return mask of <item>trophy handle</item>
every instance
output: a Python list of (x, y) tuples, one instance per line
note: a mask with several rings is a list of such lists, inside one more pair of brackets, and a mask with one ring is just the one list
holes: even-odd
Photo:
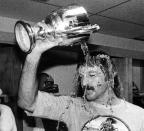
[(31, 52), (35, 45), (35, 36), (33, 31), (31, 25), (25, 22), (20, 20), (21, 21), (17, 21), (14, 28), (15, 35), (17, 42), (19, 46), (24, 52), (29, 53)]

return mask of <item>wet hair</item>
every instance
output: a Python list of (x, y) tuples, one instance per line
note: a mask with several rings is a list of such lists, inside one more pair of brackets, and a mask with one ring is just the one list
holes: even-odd
[(114, 83), (112, 88), (116, 96), (120, 98), (121, 96), (121, 85), (120, 80), (118, 75), (117, 70), (111, 58), (108, 54), (103, 51), (95, 51), (97, 52), (92, 52), (85, 58), (80, 61), (77, 67), (77, 78), (76, 76), (77, 82), (77, 91), (78, 89), (77, 93), (79, 93), (76, 95), (81, 96), (83, 96), (83, 90), (81, 86), (81, 79), (79, 75), (79, 71), (78, 71), (80, 67), (88, 66), (90, 67), (99, 66), (104, 74), (105, 76), (105, 80), (108, 81), (113, 81), (113, 83)]

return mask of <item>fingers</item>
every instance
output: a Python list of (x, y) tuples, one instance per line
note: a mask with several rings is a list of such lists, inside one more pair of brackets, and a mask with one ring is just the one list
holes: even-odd
[(58, 45), (65, 45), (66, 46), (71, 45), (76, 42), (80, 40), (82, 37), (72, 38), (67, 38), (67, 36), (63, 37), (59, 37), (61, 38), (55, 36), (54, 31), (54, 29), (49, 24), (45, 24), (45, 22), (44, 21), (37, 23), (37, 25), (40, 29), (41, 27), (42, 32), (40, 33), (42, 33), (46, 36), (38, 37), (38, 39), (45, 40), (45, 38), (47, 42), (48, 41), (55, 42), (57, 46)]
[(81, 37), (77, 37), (77, 38), (66, 39), (60, 40), (62, 41), (58, 44), (61, 46), (64, 46), (62, 45), (67, 46), (72, 45), (77, 42), (80, 41)]
[(79, 40), (83, 37), (72, 38), (68, 39), (66, 35), (66, 37), (59, 37), (61, 36), (55, 37), (53, 33), (54, 32), (52, 27), (44, 22), (43, 21), (36, 24), (38, 25), (35, 26), (39, 27), (38, 36), (41, 33), (47, 34), (46, 35), (45, 37), (41, 37), (41, 34), (38, 38), (37, 36), (36, 45), (36, 47), (43, 52), (46, 50), (50, 49), (51, 48), (59, 45), (62, 46), (67, 46), (71, 45), (76, 42), (81, 41)]
[(48, 30), (48, 25), (46, 24), (42, 21), (43, 22), (38, 22), (36, 26), (40, 27), (45, 30)]

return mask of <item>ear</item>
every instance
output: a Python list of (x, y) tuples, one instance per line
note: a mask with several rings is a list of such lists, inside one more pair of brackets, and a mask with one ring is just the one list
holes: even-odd
[(114, 86), (114, 79), (109, 79), (107, 82), (107, 86), (112, 88), (113, 90)]
[(118, 72), (115, 71), (114, 73), (114, 77), (118, 75)]

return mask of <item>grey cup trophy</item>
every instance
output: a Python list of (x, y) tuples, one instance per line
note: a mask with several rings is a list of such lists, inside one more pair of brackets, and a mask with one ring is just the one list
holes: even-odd
[[(55, 38), (53, 39), (62, 38), (64, 42), (60, 42), (58, 46), (65, 46), (74, 45), (74, 44), (83, 40), (88, 40), (90, 36), (90, 34), (96, 31), (100, 28), (97, 24), (93, 25), (90, 24), (87, 12), (84, 8), (84, 7), (76, 5), (71, 5), (66, 7), (65, 7), (53, 12), (45, 18), (44, 23), (45, 24), (46, 24), (49, 29), (47, 30), (46, 30), (43, 28), (36, 26), (36, 25), (32, 27), (31, 25), (23, 21), (17, 21), (15, 25), (14, 31), (16, 39), (17, 42), (22, 51), (29, 53), (31, 52), (35, 45), (36, 40), (41, 38), (42, 39), (46, 39), (50, 37), (51, 36)], [(71, 38), (78, 38), (78, 40), (77, 41), (73, 41), (70, 43), (65, 42), (69, 39), (73, 39)]]

